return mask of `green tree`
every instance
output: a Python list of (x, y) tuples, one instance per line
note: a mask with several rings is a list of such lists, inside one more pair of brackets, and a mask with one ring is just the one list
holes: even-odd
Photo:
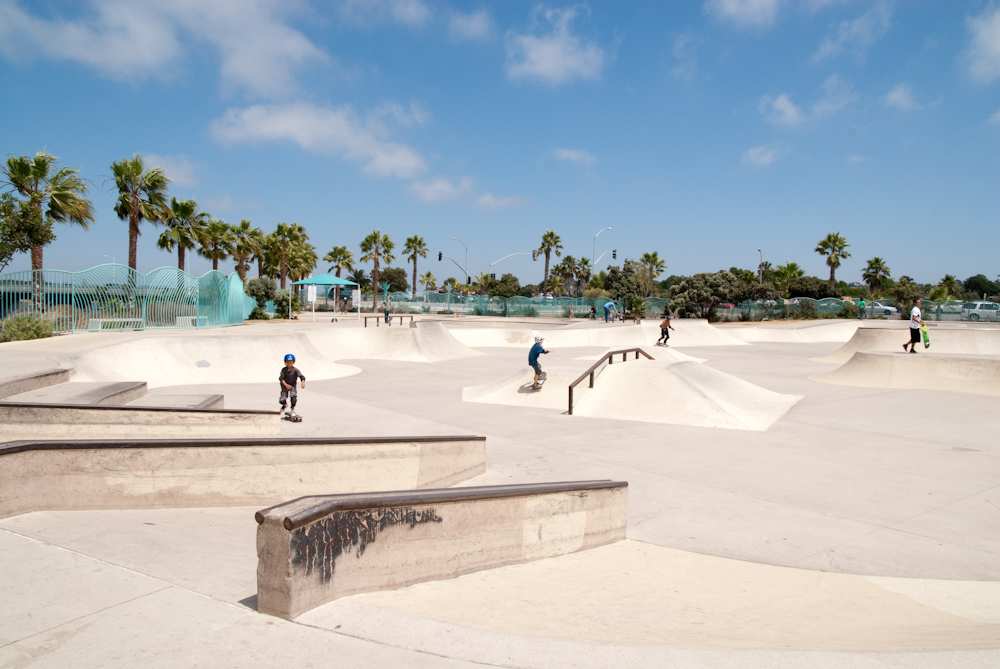
[(577, 262), (575, 271), (576, 289), (577, 296), (582, 295), (585, 286), (590, 282), (592, 273), (591, 263), (589, 258), (580, 258)]
[(257, 264), (258, 278), (265, 278), (265, 267), (268, 263), (267, 258), (269, 247), (268, 245), (269, 237), (262, 229), (254, 227), (250, 234), (255, 251), (253, 255), (253, 261)]
[(370, 280), (362, 268), (356, 268), (351, 271), (348, 278), (358, 285), (359, 289), (366, 289), (370, 284)]
[(346, 270), (349, 272), (354, 270), (354, 260), (352, 252), (345, 246), (333, 246), (330, 250), (324, 257), (324, 261), (332, 264), (328, 271), (334, 272), (337, 277), (341, 277), (342, 271)]
[(278, 276), (280, 289), (284, 290), (287, 286), (287, 280), (290, 273), (290, 266), (296, 253), (308, 242), (308, 234), (303, 226), (293, 223), (279, 223), (269, 237), (267, 244), (267, 253), (266, 257), (272, 271)]
[(254, 227), (251, 221), (243, 218), (238, 225), (231, 226), (232, 234), (230, 252), (233, 258), (236, 271), (242, 281), (246, 286), (251, 261), (259, 251), (259, 246), (262, 235), (258, 228)]
[(862, 273), (862, 278), (864, 282), (868, 287), (872, 297), (878, 296), (876, 294), (884, 289), (891, 278), (891, 271), (886, 262), (883, 258), (877, 256), (868, 260), (865, 268)]
[(179, 200), (171, 198), (170, 206), (164, 211), (162, 220), (166, 228), (160, 235), (157, 241), (157, 245), (160, 249), (170, 252), (177, 248), (177, 266), (180, 271), (185, 271), (186, 261), (186, 251), (194, 249), (200, 237), (201, 231), (207, 219), (207, 215), (198, 211), (197, 203), (192, 200)]
[(947, 274), (939, 281), (938, 286), (942, 291), (942, 299), (945, 300), (960, 298), (962, 290), (961, 284), (955, 276)]
[(377, 303), (380, 287), (380, 267), (382, 263), (389, 264), (394, 260), (393, 250), (394, 244), (388, 235), (376, 229), (371, 232), (361, 241), (360, 248), (363, 253), (361, 260), (372, 264), (371, 280), (374, 286), (373, 295), (372, 310), (377, 311)]
[(428, 271), (421, 275), (419, 280), (424, 289), (425, 292), (430, 292), (436, 290), (437, 287), (436, 280), (432, 272)]
[(218, 270), (219, 261), (228, 257), (232, 251), (234, 239), (233, 228), (223, 221), (216, 219), (211, 219), (201, 227), (198, 237), (199, 249), (199, 254), (212, 261), (212, 270)]
[(544, 257), (543, 287), (548, 288), (549, 273), (551, 256), (554, 254), (558, 257), (562, 255), (563, 246), (561, 239), (557, 233), (552, 230), (548, 230), (543, 234), (540, 245), (537, 249), (532, 252), (532, 257), (534, 261), (540, 256)]
[(640, 258), (639, 263), (643, 271), (640, 275), (640, 284), (643, 294), (648, 297), (652, 294), (657, 280), (663, 273), (666, 268), (666, 264), (656, 251), (643, 253)]
[(428, 249), (424, 239), (417, 234), (406, 239), (403, 250), (403, 254), (412, 265), (412, 297), (416, 297), (417, 281), (417, 269), (418, 257), (426, 257), (428, 253)]
[(316, 266), (318, 259), (315, 249), (312, 244), (305, 240), (301, 240), (295, 243), (289, 256), (288, 263), (289, 276), (293, 281), (297, 281), (306, 278), (312, 273)]
[(805, 276), (804, 270), (795, 262), (788, 262), (775, 268), (772, 272), (771, 277), (774, 283), (775, 287), (783, 297), (791, 297), (790, 288), (795, 282)]
[(407, 276), (407, 272), (404, 268), (394, 267), (382, 269), (380, 273), (380, 284), (389, 283), (389, 293), (398, 293), (407, 291), (409, 287)]
[(504, 273), (499, 279), (495, 281), (493, 295), (503, 298), (508, 299), (518, 295), (521, 288), (520, 282), (516, 276), (511, 273)]
[(977, 299), (981, 299), (985, 295), (995, 295), (1000, 292), (1000, 283), (994, 282), (983, 274), (978, 274), (968, 277), (963, 283), (963, 287)]
[(7, 209), (8, 225), (14, 225), (18, 236), (25, 235), (30, 244), (31, 266), (35, 271), (44, 269), (43, 248), (55, 239), (54, 223), (74, 224), (86, 229), (94, 220), (91, 202), (86, 198), (87, 185), (73, 168), (56, 168), (57, 157), (40, 151), (33, 156), (10, 156), (2, 168), (3, 184), (8, 191)]
[(458, 290), (461, 285), (459, 281), (454, 277), (447, 277), (444, 281), (442, 285), (447, 289), (453, 292)]
[[(566, 288), (576, 285), (577, 261), (575, 257), (571, 255), (567, 255), (562, 260), (551, 269), (551, 279), (558, 278), (559, 291), (560, 293)], [(552, 292), (557, 292), (555, 288), (551, 287)], [(553, 282), (554, 287), (557, 282)]]
[(9, 193), (1, 193), (0, 198), (0, 273), (4, 270), (18, 253), (29, 252), (32, 247), (32, 242), (22, 205)]
[(843, 260), (848, 258), (852, 255), (848, 250), (849, 244), (844, 236), (837, 232), (830, 233), (818, 243), (815, 249), (816, 253), (826, 257), (826, 263), (830, 270), (829, 279), (829, 283), (831, 291), (835, 290), (836, 286), (836, 280), (835, 275), (836, 271), (841, 265)]
[(903, 275), (896, 283), (892, 290), (892, 295), (902, 315), (908, 314), (916, 300), (921, 296), (921, 291), (920, 287), (910, 276)]
[(128, 266), (134, 271), (137, 267), (137, 246), (141, 221), (160, 222), (163, 218), (167, 208), (166, 199), (166, 191), (169, 181), (163, 171), (158, 168), (146, 170), (140, 155), (112, 163), (111, 169), (118, 192), (118, 197), (114, 211), (121, 220), (127, 220), (129, 224)]

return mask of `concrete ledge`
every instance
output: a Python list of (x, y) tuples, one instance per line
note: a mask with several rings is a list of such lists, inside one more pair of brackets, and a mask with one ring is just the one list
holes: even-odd
[(485, 437), (471, 436), (389, 438), (292, 438), (21, 441), (0, 445), (0, 517), (40, 510), (68, 509), (231, 506), (265, 504), (325, 489), (352, 492), (379, 487), (391, 488), (447, 486), (485, 472)]
[(271, 436), (280, 433), (280, 423), (277, 411), (198, 409), (186, 409), (174, 407), (118, 406), (9, 402), (0, 402), (0, 439), (64, 438), (70, 435), (81, 438), (180, 437)]
[(70, 381), (71, 369), (50, 369), (7, 378), (0, 380), (0, 399)]
[(305, 497), (257, 512), (258, 611), (288, 618), (340, 597), (369, 591), (401, 587), (423, 581), (455, 577), (465, 573), (569, 553), (617, 541), (625, 537), (627, 483), (603, 480)]

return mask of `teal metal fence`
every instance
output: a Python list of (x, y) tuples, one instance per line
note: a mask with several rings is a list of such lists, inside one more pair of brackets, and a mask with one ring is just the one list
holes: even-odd
[[(733, 305), (723, 305), (715, 309), (715, 317), (724, 321), (743, 320), (747, 321), (806, 318), (845, 318), (892, 319), (909, 318), (909, 311), (900, 308), (893, 300), (867, 300), (864, 312), (860, 310), (856, 301), (833, 298), (814, 299), (802, 297), (784, 300), (748, 301)], [(987, 301), (933, 301), (924, 299), (921, 311), (923, 320), (932, 321), (975, 321), (1000, 322), (1000, 304)]]
[(132, 329), (216, 327), (243, 323), (256, 303), (244, 293), (242, 282), (236, 274), (228, 276), (212, 270), (199, 278), (168, 266), (145, 273), (137, 272), (123, 265), (105, 264), (77, 272), (54, 270), (28, 271), (0, 274), (0, 321), (18, 315), (36, 315), (52, 322), (55, 332), (69, 332)]

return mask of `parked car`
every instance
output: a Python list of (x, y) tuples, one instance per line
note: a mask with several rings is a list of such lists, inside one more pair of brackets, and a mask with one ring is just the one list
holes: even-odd
[(895, 316), (899, 314), (899, 312), (897, 308), (891, 305), (878, 301), (874, 301), (867, 307), (866, 311), (869, 316)]
[(974, 302), (967, 302), (962, 305), (962, 316), (963, 320), (979, 321), (995, 321), (1000, 320), (1000, 304), (984, 301), (978, 301)]

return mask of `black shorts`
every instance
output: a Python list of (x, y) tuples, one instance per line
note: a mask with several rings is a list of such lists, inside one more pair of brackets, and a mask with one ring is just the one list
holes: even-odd
[(662, 328), (661, 329), (661, 339), (668, 339), (670, 338), (669, 331), (668, 329)]
[(921, 342), (921, 334), (920, 329), (910, 327), (910, 342), (915, 344)]

